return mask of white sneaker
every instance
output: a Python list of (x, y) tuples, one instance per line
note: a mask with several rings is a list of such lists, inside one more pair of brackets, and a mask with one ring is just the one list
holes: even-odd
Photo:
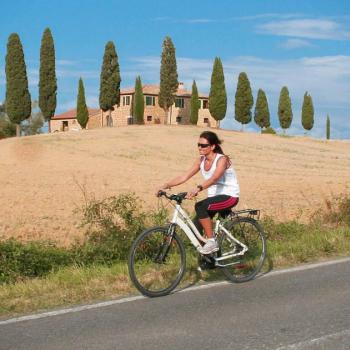
[(217, 244), (216, 240), (212, 239), (209, 239), (203, 247), (201, 247), (199, 251), (200, 253), (205, 255), (210, 254), (219, 250), (218, 244)]

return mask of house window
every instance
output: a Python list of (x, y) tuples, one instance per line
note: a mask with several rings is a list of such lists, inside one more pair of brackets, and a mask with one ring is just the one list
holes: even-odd
[(208, 109), (209, 108), (209, 104), (208, 100), (203, 100), (203, 109)]
[(147, 121), (150, 122), (152, 121), (152, 116), (147, 116)]
[(148, 96), (144, 97), (146, 98), (146, 106), (155, 106), (155, 97), (153, 96)]
[(208, 118), (204, 118), (204, 123), (208, 124), (209, 123), (209, 119)]
[(130, 96), (123, 96), (123, 106), (127, 106), (125, 105), (129, 106), (130, 104)]
[(182, 98), (176, 98), (175, 101), (175, 107), (182, 108), (184, 108), (184, 99)]
[(177, 123), (181, 123), (182, 118), (183, 117), (179, 116), (177, 118), (176, 116), (176, 121)]

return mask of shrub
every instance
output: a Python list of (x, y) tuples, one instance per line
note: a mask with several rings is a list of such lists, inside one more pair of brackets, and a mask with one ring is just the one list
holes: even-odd
[(276, 132), (272, 127), (268, 127), (266, 128), (261, 130), (261, 133), (264, 134), (276, 134)]
[(88, 203), (83, 211), (83, 225), (87, 225), (88, 229), (86, 233), (86, 238), (84, 242), (74, 247), (77, 262), (86, 264), (97, 263), (105, 263), (109, 264), (115, 261), (126, 259), (131, 245), (137, 235), (145, 229), (146, 213), (142, 212), (139, 205), (140, 201), (134, 194), (123, 194), (117, 197), (113, 196), (100, 200), (93, 200)]
[(27, 277), (38, 277), (43, 276), (59, 266), (66, 266), (73, 263), (73, 255), (69, 250), (55, 246), (53, 243), (45, 242), (36, 242), (22, 243), (12, 239), (0, 242), (0, 283), (4, 283), (12, 282)]

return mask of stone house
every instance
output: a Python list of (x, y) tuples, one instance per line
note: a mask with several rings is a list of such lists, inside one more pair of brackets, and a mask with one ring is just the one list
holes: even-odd
[[(58, 132), (62, 131), (77, 130), (75, 131), (81, 130), (81, 127), (77, 120), (76, 115), (76, 108), (68, 111), (61, 114), (55, 116), (51, 118), (50, 123), (50, 128), (51, 132)], [(89, 116), (89, 124), (91, 122), (91, 126), (94, 126), (94, 120), (101, 119), (101, 109), (94, 109), (88, 108)], [(96, 116), (100, 116), (97, 119)]]
[[(175, 102), (170, 108), (168, 115), (168, 121), (165, 111), (158, 105), (159, 85), (143, 85), (143, 92), (145, 101), (144, 116), (144, 124), (161, 124), (182, 125), (186, 125), (190, 124), (190, 109), (191, 91), (185, 90), (184, 86), (181, 82), (175, 95)], [(135, 92), (133, 87), (120, 90), (120, 101), (119, 105), (115, 105), (110, 117), (108, 112), (96, 109), (89, 109), (89, 120), (87, 125), (87, 129), (101, 128), (107, 126), (124, 126), (134, 124), (135, 121), (132, 115), (132, 105)], [(76, 119), (76, 111), (72, 110), (56, 116), (51, 119), (51, 132), (59, 131), (72, 130), (72, 128), (81, 128)], [(198, 121), (197, 125), (208, 127), (218, 127), (218, 122), (210, 115), (209, 108), (209, 96), (199, 93), (200, 107), (198, 115)]]

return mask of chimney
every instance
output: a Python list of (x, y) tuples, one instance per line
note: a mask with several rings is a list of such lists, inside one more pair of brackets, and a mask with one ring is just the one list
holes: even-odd
[(183, 82), (179, 82), (178, 85), (178, 90), (185, 90), (184, 83)]

